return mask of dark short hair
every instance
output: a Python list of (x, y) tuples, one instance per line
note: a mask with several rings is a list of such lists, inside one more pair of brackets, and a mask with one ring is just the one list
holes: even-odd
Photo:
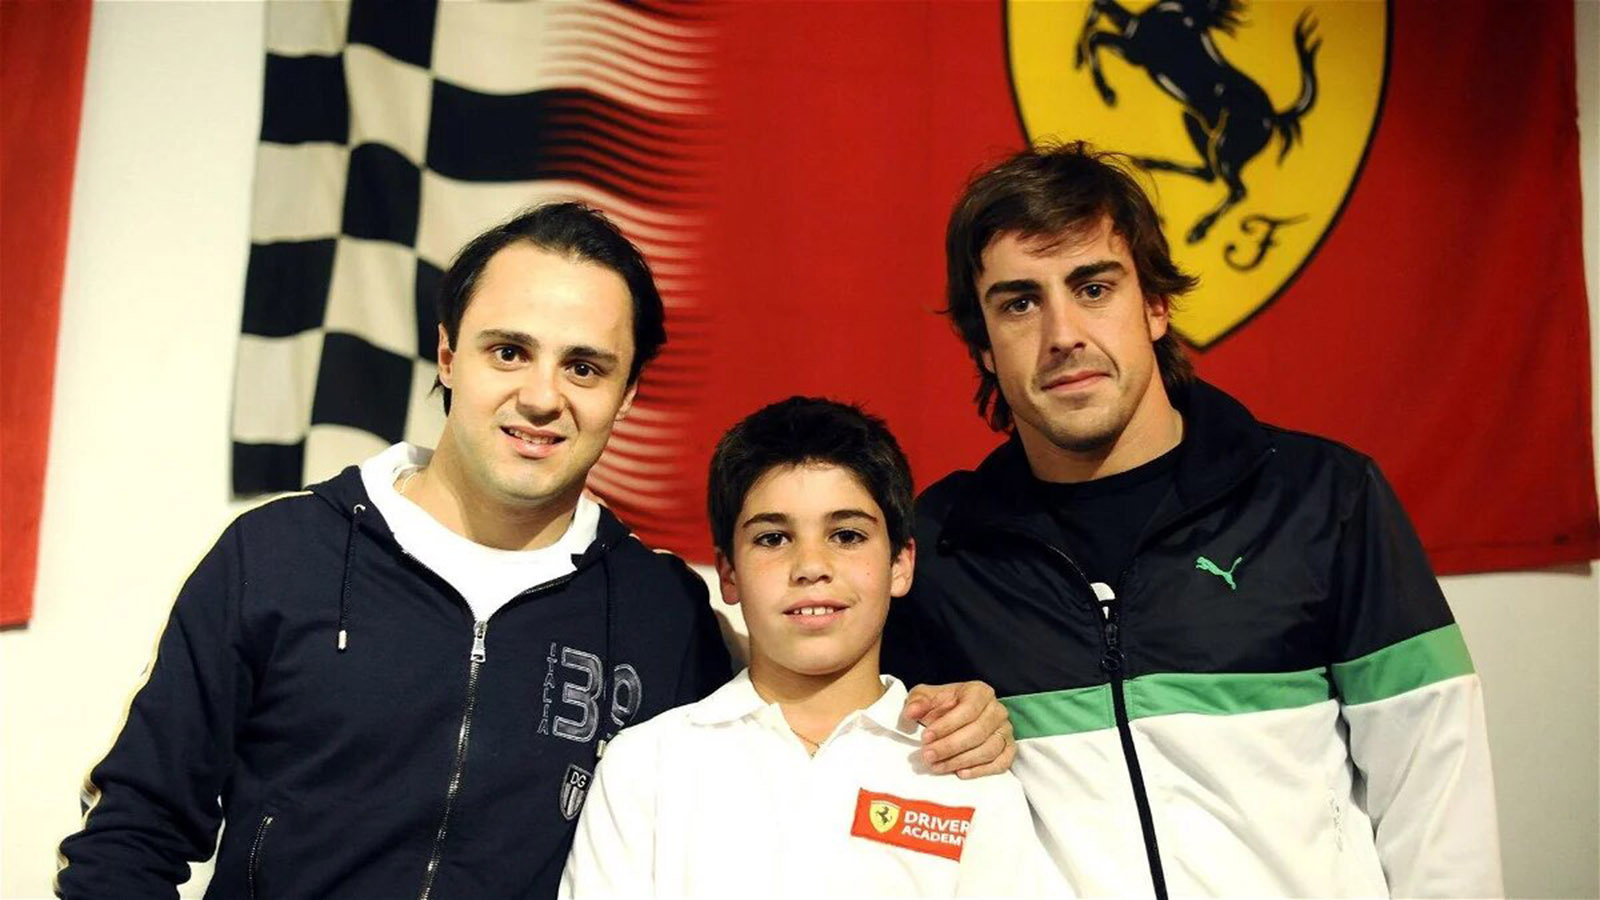
[(855, 475), (882, 510), (892, 551), (897, 554), (910, 541), (913, 510), (913, 481), (908, 461), (882, 419), (862, 411), (858, 407), (821, 398), (795, 396), (760, 409), (729, 429), (720, 439), (712, 456), (708, 480), (708, 515), (715, 547), (731, 559), (736, 521), (746, 497), (756, 481), (772, 468), (808, 464), (839, 466)]
[[(972, 178), (954, 207), (946, 231), (947, 305), (945, 310), (978, 368), (979, 384), (975, 397), (978, 411), (997, 432), (1012, 425), (1011, 409), (999, 389), (997, 377), (983, 366), (982, 353), (991, 348), (976, 287), (984, 250), (999, 236), (1012, 233), (1028, 238), (1052, 238), (1084, 234), (1108, 217), (1113, 231), (1128, 243), (1139, 283), (1146, 297), (1171, 302), (1197, 285), (1198, 279), (1180, 270), (1173, 260), (1153, 204), (1132, 175), (1125, 156), (1096, 150), (1083, 141), (1063, 144), (1042, 143), (1014, 155)], [(1153, 344), (1159, 371), (1168, 390), (1194, 379), (1193, 368), (1171, 328)]]
[[(525, 242), (545, 251), (608, 268), (623, 279), (631, 297), (634, 352), (627, 383), (636, 383), (645, 365), (658, 354), (666, 341), (664, 305), (645, 257), (603, 213), (581, 202), (556, 202), (535, 207), (477, 236), (458, 253), (439, 285), (435, 311), (452, 350), (456, 347), (461, 321), (482, 274), (494, 255), (510, 245)], [(435, 382), (443, 394), (445, 412), (450, 412), (451, 390)]]

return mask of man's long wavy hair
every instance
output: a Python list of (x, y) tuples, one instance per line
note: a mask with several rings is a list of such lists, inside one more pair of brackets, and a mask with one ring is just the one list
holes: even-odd
[[(1012, 233), (1025, 238), (1072, 238), (1089, 233), (1104, 219), (1109, 218), (1113, 232), (1127, 242), (1141, 289), (1149, 302), (1166, 301), (1169, 305), (1196, 286), (1198, 279), (1180, 270), (1172, 259), (1155, 208), (1133, 175), (1124, 156), (1095, 149), (1083, 141), (1061, 144), (1040, 144), (1012, 156), (972, 178), (952, 211), (946, 234), (947, 306), (944, 312), (966, 345), (978, 371), (977, 410), (996, 432), (1012, 427), (1012, 413), (995, 376), (983, 364), (982, 354), (991, 348), (977, 291), (983, 251), (999, 236)], [(1171, 328), (1153, 344), (1163, 383), (1169, 391), (1194, 378), (1193, 367)]]

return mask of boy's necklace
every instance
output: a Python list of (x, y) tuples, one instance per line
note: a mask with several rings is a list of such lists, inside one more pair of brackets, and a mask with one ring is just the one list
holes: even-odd
[(820, 749), (820, 742), (813, 740), (800, 732), (791, 724), (785, 719), (785, 723), (791, 732), (795, 736), (800, 740), (806, 748), (809, 755), (814, 756)]

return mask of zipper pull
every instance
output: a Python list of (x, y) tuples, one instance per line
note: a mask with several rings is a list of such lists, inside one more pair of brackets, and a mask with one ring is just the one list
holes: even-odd
[(1103, 670), (1114, 675), (1121, 670), (1123, 663), (1123, 654), (1120, 648), (1120, 636), (1118, 623), (1115, 614), (1115, 592), (1110, 586), (1102, 582), (1093, 582), (1091, 587), (1100, 604), (1104, 620), (1103, 635), (1105, 646), (1100, 663)]
[(488, 623), (485, 619), (474, 624), (474, 636), (471, 653), (471, 661), (477, 663), (485, 662), (486, 654), (485, 639)]

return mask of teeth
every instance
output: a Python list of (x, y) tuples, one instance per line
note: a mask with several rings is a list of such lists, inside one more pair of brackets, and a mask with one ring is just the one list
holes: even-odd
[(813, 616), (826, 615), (837, 611), (834, 608), (822, 606), (815, 606), (811, 607), (804, 607), (796, 610), (791, 614), (805, 616)]
[(556, 438), (548, 436), (531, 436), (520, 432), (508, 430), (508, 433), (526, 443), (535, 444), (552, 444), (556, 443)]

